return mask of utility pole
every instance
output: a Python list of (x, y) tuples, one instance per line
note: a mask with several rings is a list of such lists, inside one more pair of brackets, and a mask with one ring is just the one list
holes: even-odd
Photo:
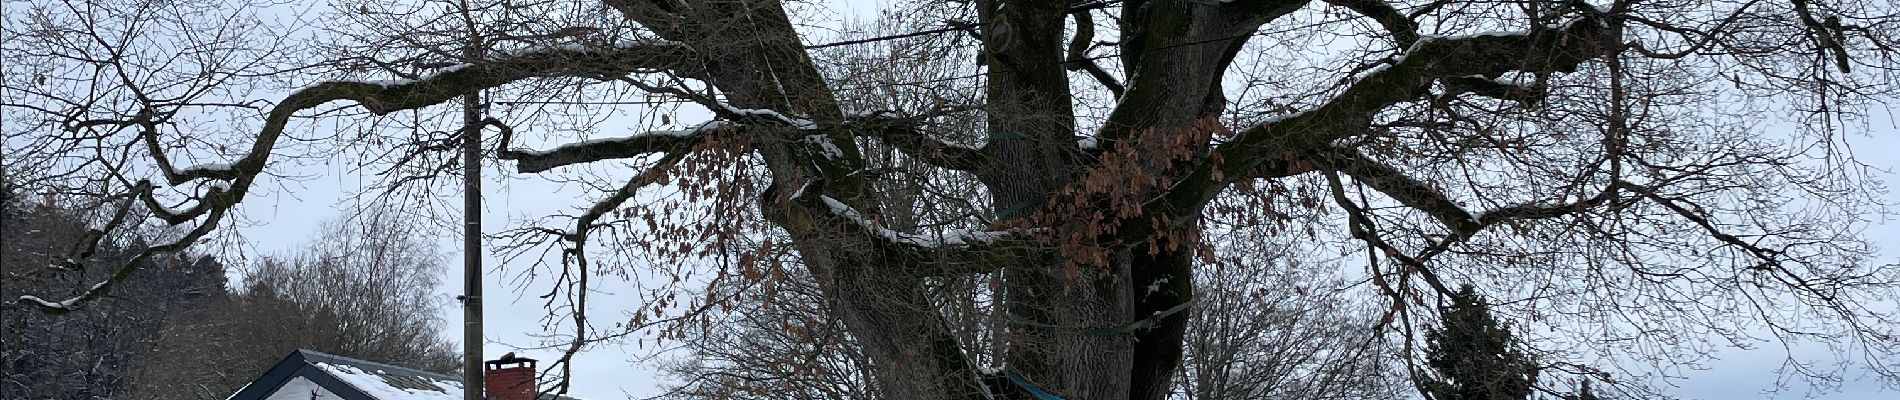
[(479, 94), (469, 94), (464, 97), (465, 136), (463, 145), (464, 177), (464, 247), (465, 256), (464, 281), (464, 376), (466, 400), (482, 400), (483, 382), (483, 330), (481, 237), (480, 161), (481, 135), (477, 125), (480, 121)]
[[(464, 334), (463, 387), (466, 400), (483, 400), (484, 385), (483, 346), (485, 342), (483, 333), (481, 223), (481, 120), (482, 116), (480, 90), (463, 95), (463, 140), (462, 153), (464, 180), (464, 250), (465, 256), (463, 305), (464, 311)], [(482, 38), (467, 0), (462, 0), (460, 5), (468, 36), (464, 45), (464, 62), (478, 64), (482, 56)], [(480, 64), (470, 68), (481, 68)]]

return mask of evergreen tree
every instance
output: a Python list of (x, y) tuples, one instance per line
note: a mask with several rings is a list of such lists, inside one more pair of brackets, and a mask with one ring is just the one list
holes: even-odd
[(1535, 360), (1515, 347), (1513, 333), (1493, 318), (1487, 303), (1470, 285), (1465, 285), (1451, 299), (1451, 303), (1441, 308), (1442, 327), (1428, 331), (1428, 366), (1437, 373), (1438, 379), (1427, 379), (1422, 388), (1426, 395), (1435, 400), (1522, 400), (1530, 398), (1538, 373)]
[(1601, 399), (1594, 393), (1590, 380), (1584, 380), (1577, 394), (1571, 396), (1571, 400), (1597, 400)]

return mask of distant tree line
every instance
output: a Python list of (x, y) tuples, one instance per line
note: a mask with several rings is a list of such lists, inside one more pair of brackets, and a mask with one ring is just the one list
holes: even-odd
[[(405, 226), (374, 211), (329, 223), (299, 251), (263, 257), (242, 267), (200, 250), (151, 259), (107, 299), (71, 313), (51, 316), (7, 301), (0, 325), (0, 399), (63, 400), (122, 399), (225, 399), (293, 349), (303, 348), (445, 372), (458, 369), (460, 354), (438, 332), (437, 259), (429, 246)], [(64, 265), (112, 265), (124, 262), (147, 246), (139, 241), (107, 240), (83, 263), (61, 262), (92, 222), (83, 198), (32, 195), (0, 182), (0, 299), (32, 295), (56, 301), (104, 279), (107, 268), (71, 268)]]

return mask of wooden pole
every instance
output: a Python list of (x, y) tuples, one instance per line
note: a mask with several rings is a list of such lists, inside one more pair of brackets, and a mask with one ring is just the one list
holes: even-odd
[[(462, 300), (464, 308), (464, 346), (463, 375), (465, 400), (483, 400), (484, 385), (483, 346), (485, 342), (483, 331), (481, 236), (481, 131), (480, 126), (481, 116), (480, 91), (475, 91), (463, 96), (463, 142), (462, 151), (464, 183), (464, 292)], [(465, 62), (477, 63), (481, 56), (481, 37), (467, 2), (463, 1), (461, 7), (469, 37), (464, 49)]]

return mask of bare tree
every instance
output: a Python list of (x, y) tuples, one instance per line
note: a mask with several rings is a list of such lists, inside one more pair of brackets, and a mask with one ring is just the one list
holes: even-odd
[[(221, 260), (206, 256), (179, 254), (153, 260), (128, 279), (129, 285), (81, 315), (49, 315), (9, 306), (0, 320), (0, 399), (60, 399), (85, 400), (123, 397), (132, 390), (133, 371), (140, 361), (138, 354), (158, 342), (157, 332), (174, 325), (173, 315), (198, 313), (227, 301), (225, 267)], [(12, 187), (10, 177), (0, 176), (0, 290), (0, 294), (13, 298), (31, 293), (77, 293), (106, 278), (111, 270), (76, 268), (43, 268), (49, 265), (86, 265), (66, 260), (76, 243), (85, 243), (87, 220), (79, 210), (86, 199), (53, 193), (24, 197)], [(100, 243), (86, 261), (105, 264), (122, 262), (141, 249), (142, 242), (117, 240)]]
[(1176, 380), (1178, 399), (1359, 399), (1404, 397), (1410, 387), (1403, 384), (1406, 371), (1400, 366), (1396, 344), (1374, 332), (1378, 309), (1352, 301), (1340, 291), (1348, 286), (1342, 279), (1327, 276), (1331, 271), (1300, 264), (1296, 259), (1284, 258), (1268, 262), (1236, 260), (1197, 270), (1197, 278), (1204, 282), (1185, 335), (1181, 377)]
[(796, 269), (768, 267), (746, 284), (719, 285), (723, 292), (714, 295), (730, 298), (717, 309), (708, 311), (700, 318), (713, 323), (686, 325), (678, 334), (679, 351), (666, 364), (665, 373), (676, 382), (661, 398), (688, 399), (878, 399), (870, 361), (839, 320), (825, 312), (823, 299), (813, 279)]
[[(552, 273), (551, 309), (570, 326), (568, 354), (644, 323), (588, 319), (589, 295), (610, 277), (663, 282), (638, 315), (704, 308), (693, 286), (750, 266), (719, 256), (739, 241), (783, 234), (834, 316), (868, 358), (879, 397), (1164, 399), (1174, 387), (1197, 286), (1194, 259), (1213, 252), (1203, 238), (1225, 224), (1258, 226), (1350, 261), (1387, 305), (1374, 326), (1412, 343), (1433, 317), (1426, 300), (1470, 282), (1495, 299), (1499, 314), (1547, 327), (1556, 345), (1615, 351), (1661, 364), (1691, 362), (1717, 342), (1673, 343), (1682, 333), (1711, 332), (1736, 343), (1759, 336), (1826, 342), (1894, 379), (1895, 313), (1867, 305), (1893, 297), (1900, 269), (1875, 267), (1868, 243), (1851, 233), (1858, 214), (1880, 206), (1841, 137), (1859, 131), (1865, 110), (1892, 98), (1897, 15), (1889, 2), (1860, 0), (1714, 1), (1239, 1), (923, 2), (906, 5), (908, 34), (827, 43), (809, 31), (823, 14), (797, 3), (768, 0), (609, 0), (597, 5), (495, 1), (468, 8), (515, 40), (489, 42), (479, 58), (443, 50), (444, 14), (421, 8), (388, 26), (353, 22), (391, 5), (311, 14), (335, 29), (310, 34), (351, 53), (288, 68), (271, 68), (304, 49), (246, 29), (245, 9), (184, 2), (49, 4), (7, 16), (6, 106), (8, 151), (30, 155), (16, 163), (59, 171), (45, 185), (84, 188), (117, 200), (96, 213), (139, 208), (183, 232), (143, 251), (94, 288), (61, 300), (22, 298), (23, 304), (54, 314), (102, 299), (151, 256), (177, 251), (209, 234), (265, 178), (289, 168), (301, 136), (337, 121), (406, 121), (347, 125), (362, 134), (332, 142), (360, 151), (385, 140), (402, 144), (381, 163), (398, 165), (448, 143), (485, 138), (515, 170), (600, 185), (576, 215), (551, 218), (502, 238), (516, 250), (553, 252), (533, 273)], [(898, 40), (942, 56), (944, 79), (856, 83), (829, 65), (849, 65), (851, 45)], [(982, 330), (940, 306), (931, 287), (983, 277), (996, 329)], [(478, 89), (491, 91), (493, 116), (475, 127), (439, 119), (433, 107)], [(644, 113), (632, 135), (594, 138), (607, 116)], [(273, 103), (255, 103), (246, 83), (306, 83)], [(712, 117), (692, 124), (636, 103), (689, 103)], [(1763, 112), (1801, 121), (1784, 136), (1765, 135), (1755, 121)], [(1593, 373), (1588, 360), (1544, 360), (1579, 374)], [(909, 196), (884, 196), (893, 179), (915, 179)], [(899, 174), (897, 159), (928, 164), (929, 174)], [(596, 179), (622, 162), (638, 169), (622, 179)], [(855, 92), (902, 99), (874, 109)]]
[(445, 298), (437, 289), (443, 261), (422, 232), (389, 212), (369, 211), (329, 222), (312, 235), (305, 249), (285, 256), (263, 257), (243, 272), (242, 285), (229, 302), (191, 314), (174, 316), (149, 351), (139, 352), (132, 397), (150, 399), (222, 399), (230, 396), (290, 351), (304, 348), (440, 372), (459, 370), (459, 353), (442, 334), (438, 312)]

